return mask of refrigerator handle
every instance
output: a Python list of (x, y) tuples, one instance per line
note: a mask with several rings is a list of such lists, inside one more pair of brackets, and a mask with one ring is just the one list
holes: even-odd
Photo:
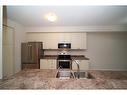
[(28, 59), (31, 60), (32, 60), (32, 45), (28, 45)]

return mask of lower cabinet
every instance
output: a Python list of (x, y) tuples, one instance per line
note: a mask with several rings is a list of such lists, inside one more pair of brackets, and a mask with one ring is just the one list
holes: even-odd
[[(89, 70), (89, 60), (76, 60), (79, 64), (80, 70)], [(75, 61), (72, 61), (72, 70), (77, 70), (77, 63), (76, 65)]]
[[(57, 69), (57, 60), (55, 59), (40, 59), (40, 69)], [(89, 70), (89, 60), (75, 60), (80, 63), (79, 64), (80, 70)], [(73, 60), (72, 63), (72, 70), (77, 70), (77, 65)]]
[(56, 69), (56, 59), (40, 59), (40, 69)]

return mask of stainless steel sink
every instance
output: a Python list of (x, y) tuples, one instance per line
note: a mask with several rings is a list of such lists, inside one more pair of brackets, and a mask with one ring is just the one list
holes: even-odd
[(63, 79), (69, 79), (74, 78), (74, 76), (73, 72), (69, 71), (71, 70), (68, 70), (64, 69), (66, 70), (62, 69), (64, 70), (59, 70), (57, 73), (56, 78)]
[(56, 75), (56, 78), (63, 79), (94, 79), (94, 77), (88, 72), (83, 71), (75, 72), (74, 72), (70, 70), (62, 69), (58, 71)]
[(74, 72), (74, 75), (76, 79), (93, 79), (94, 78), (90, 73), (82, 71), (78, 72)]

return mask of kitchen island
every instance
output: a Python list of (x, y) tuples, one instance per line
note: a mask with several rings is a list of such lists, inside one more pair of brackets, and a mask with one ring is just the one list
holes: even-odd
[(25, 69), (14, 75), (5, 79), (1, 80), (0, 81), (0, 89), (79, 89), (77, 90), (84, 89), (127, 89), (127, 71), (87, 71), (95, 78), (89, 79), (62, 79), (56, 78), (56, 76), (57, 70), (51, 70), (33, 69)]

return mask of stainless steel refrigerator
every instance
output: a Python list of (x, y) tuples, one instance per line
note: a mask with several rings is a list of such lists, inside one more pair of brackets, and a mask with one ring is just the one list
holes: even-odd
[(28, 42), (26, 43), (22, 43), (21, 46), (21, 57), (22, 69), (39, 69), (40, 67), (40, 59), (43, 55), (44, 54), (43, 51), (43, 43), (41, 42)]

